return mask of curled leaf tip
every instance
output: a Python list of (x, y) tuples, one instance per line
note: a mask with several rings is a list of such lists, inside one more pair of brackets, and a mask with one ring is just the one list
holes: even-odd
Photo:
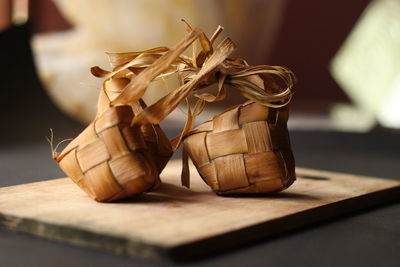
[(185, 24), (187, 32), (188, 31), (192, 31), (193, 30), (189, 23), (183, 18), (180, 20)]
[(90, 72), (91, 72), (93, 76), (97, 77), (102, 78), (106, 77), (111, 72), (101, 69), (103, 68), (97, 67), (99, 66), (95, 66), (90, 68)]

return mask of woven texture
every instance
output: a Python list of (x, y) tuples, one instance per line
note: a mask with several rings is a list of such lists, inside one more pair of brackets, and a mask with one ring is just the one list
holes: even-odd
[[(171, 155), (171, 152), (163, 147), (157, 147), (157, 141), (153, 131), (157, 131), (158, 138), (166, 138), (159, 127), (149, 130), (147, 126), (144, 132), (139, 128), (131, 128), (129, 125), (134, 115), (131, 106), (117, 106), (107, 110), (91, 124), (75, 139), (65, 148), (58, 158), (60, 166), (66, 174), (90, 196), (98, 201), (110, 201), (137, 194), (149, 189), (158, 181), (159, 173), (163, 168)], [(154, 160), (152, 154), (157, 154)]]
[[(145, 150), (146, 149), (152, 157), (160, 174), (161, 172), (173, 154), (172, 148), (169, 140), (158, 124), (145, 124), (140, 126), (140, 131), (142, 134), (146, 144)], [(131, 80), (127, 78), (116, 78), (105, 83), (104, 90), (100, 91), (98, 102), (97, 104), (98, 114), (102, 114), (110, 109), (110, 102), (118, 96), (119, 96), (123, 89)], [(123, 118), (124, 121), (132, 120), (134, 116), (139, 114), (147, 107), (143, 100), (139, 99), (139, 101), (134, 102), (129, 105), (133, 112), (133, 114), (129, 114), (130, 118)]]
[[(173, 153), (169, 140), (159, 126), (150, 124), (133, 127), (130, 124), (135, 115), (142, 111), (145, 105), (141, 100), (130, 105), (121, 105), (110, 107), (109, 103), (119, 92), (111, 89), (116, 89), (111, 84), (100, 91), (98, 103), (98, 114), (94, 121), (58, 155), (56, 159), (63, 171), (91, 197), (98, 201), (111, 201), (127, 197), (148, 190), (160, 182), (159, 174), (163, 169)], [(117, 79), (113, 83), (122, 81)], [(129, 82), (125, 80), (122, 85)]]
[(216, 192), (220, 194), (251, 193), (268, 193), (280, 191), (291, 185), (295, 179), (295, 163), (291, 149), (287, 127), (287, 123), (289, 112), (287, 106), (280, 108), (269, 108), (253, 102), (246, 102), (245, 104), (233, 107), (195, 128), (184, 141), (184, 149), (189, 155), (204, 181)]

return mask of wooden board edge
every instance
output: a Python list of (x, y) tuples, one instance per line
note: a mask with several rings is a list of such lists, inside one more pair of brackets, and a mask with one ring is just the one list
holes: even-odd
[(65, 226), (52, 224), (28, 218), (21, 218), (5, 214), (0, 212), (0, 227), (9, 230), (19, 232), (33, 236), (42, 238), (53, 241), (85, 248), (95, 249), (112, 253), (117, 255), (142, 258), (157, 261), (165, 261), (170, 259), (167, 256), (169, 248), (162, 247), (154, 244), (150, 244), (125, 238), (117, 237), (100, 233), (91, 232), (83, 229), (71, 228)]
[[(197, 241), (194, 243), (181, 245), (170, 249), (167, 253), (169, 258), (176, 262), (187, 262), (215, 255), (219, 253), (227, 252), (236, 248), (255, 243), (287, 233), (343, 216), (377, 207), (380, 205), (393, 202), (400, 200), (400, 185), (382, 190), (328, 204), (284, 217), (255, 225), (213, 237)], [(337, 212), (332, 212), (333, 208)], [(264, 230), (270, 230), (270, 233)]]

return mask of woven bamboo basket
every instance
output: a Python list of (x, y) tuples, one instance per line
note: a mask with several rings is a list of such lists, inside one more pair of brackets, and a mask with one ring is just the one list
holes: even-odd
[(136, 114), (146, 107), (144, 102), (140, 100), (129, 105), (119, 105), (110, 107), (109, 103), (120, 93), (122, 89), (130, 80), (126, 78), (117, 78), (105, 83), (103, 90), (101, 90), (98, 102), (98, 114), (93, 122), (58, 155), (55, 159), (59, 164), (62, 170), (93, 199), (103, 202), (112, 201), (134, 195), (150, 189), (160, 182), (159, 175), (173, 153), (169, 140), (159, 126), (150, 124), (132, 127), (129, 125)]
[(280, 191), (290, 186), (295, 180), (295, 163), (291, 148), (287, 126), (289, 111), (287, 105), (280, 108), (271, 108), (249, 101), (241, 105), (234, 106), (194, 129), (184, 140), (184, 150), (190, 157), (204, 181), (218, 194), (269, 193)]

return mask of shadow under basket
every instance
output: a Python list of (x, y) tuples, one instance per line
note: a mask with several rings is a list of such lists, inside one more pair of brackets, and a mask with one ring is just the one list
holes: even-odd
[(290, 186), (296, 180), (295, 169), (295, 162), (291, 148), (287, 126), (289, 111), (288, 105), (281, 108), (271, 108), (250, 101), (241, 105), (235, 106), (227, 110), (195, 128), (184, 141), (184, 149), (192, 160), (204, 181), (218, 194), (237, 194), (270, 193), (280, 191)]
[(159, 182), (159, 174), (165, 166), (172, 154), (172, 146), (159, 125), (143, 125), (139, 127), (129, 127), (134, 115), (133, 107), (127, 104), (108, 108), (99, 116), (55, 158), (64, 172), (91, 197), (97, 201), (106, 202), (115, 200), (138, 194), (151, 188)]

